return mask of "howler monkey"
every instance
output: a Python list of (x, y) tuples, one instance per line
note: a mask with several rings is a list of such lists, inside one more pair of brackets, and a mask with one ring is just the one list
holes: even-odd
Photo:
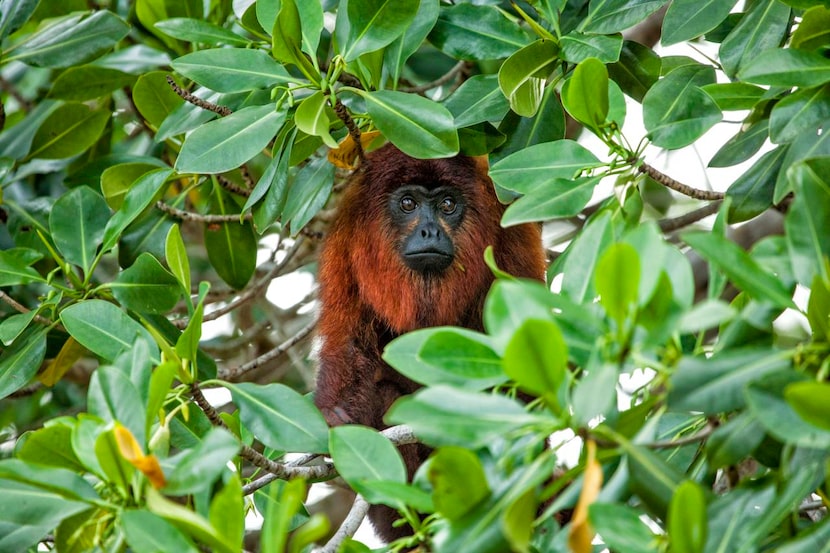
[[(494, 276), (482, 258), (486, 247), (492, 244), (498, 267), (516, 276), (544, 280), (545, 260), (539, 225), (525, 224), (502, 229), (500, 220), (505, 208), (497, 199), (483, 161), (462, 156), (449, 159), (420, 160), (409, 157), (390, 144), (370, 154), (349, 183), (321, 253), (319, 271), (321, 310), (318, 328), (322, 343), (315, 401), (331, 426), (353, 423), (384, 429), (383, 415), (398, 397), (414, 392), (419, 386), (387, 365), (381, 358), (383, 348), (394, 338), (409, 331), (430, 326), (453, 325), (482, 330), (482, 307)], [(396, 515), (389, 508), (373, 507), (369, 515), (381, 537), (388, 540), (407, 534), (407, 530), (390, 526)], [(412, 445), (400, 448), (411, 476), (430, 451), (424, 446)]]

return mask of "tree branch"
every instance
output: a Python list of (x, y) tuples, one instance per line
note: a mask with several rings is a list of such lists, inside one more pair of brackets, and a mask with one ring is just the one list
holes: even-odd
[(658, 222), (659, 227), (662, 232), (672, 232), (685, 227), (717, 212), (722, 204), (722, 201), (715, 201), (707, 205), (674, 218), (663, 219)]
[(662, 185), (679, 193), (698, 200), (721, 200), (725, 197), (723, 193), (697, 189), (679, 182), (646, 163), (643, 163), (636, 168), (639, 172), (647, 175)]
[(361, 131), (354, 121), (346, 107), (339, 98), (335, 100), (334, 110), (339, 119), (344, 123), (355, 145), (356, 152), (361, 165), (364, 163), (365, 155), (361, 139)]
[(332, 537), (323, 547), (313, 549), (311, 553), (336, 553), (341, 545), (346, 539), (354, 536), (369, 510), (369, 504), (362, 496), (358, 494), (355, 499), (349, 512), (346, 518)]
[(420, 94), (443, 85), (462, 74), (467, 67), (468, 61), (462, 60), (452, 67), (448, 72), (437, 79), (431, 82), (416, 86), (408, 87), (403, 87), (399, 89), (400, 91)]
[(212, 111), (224, 117), (234, 112), (226, 106), (217, 105), (202, 99), (192, 94), (188, 91), (180, 87), (171, 76), (167, 74), (166, 79), (170, 87), (182, 98), (189, 103), (206, 110)]

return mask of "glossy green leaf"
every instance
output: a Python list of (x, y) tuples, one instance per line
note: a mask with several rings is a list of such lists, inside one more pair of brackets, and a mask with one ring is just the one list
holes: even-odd
[(619, 371), (617, 366), (609, 362), (602, 363), (594, 362), (587, 367), (587, 376), (583, 371), (583, 375), (574, 388), (571, 399), (571, 408), (575, 420), (584, 425), (589, 425), (592, 420), (599, 416), (606, 418), (615, 411), (617, 399), (617, 384), (619, 380)]
[(178, 58), (172, 61), (171, 65), (179, 73), (212, 90), (219, 92), (235, 92), (267, 87), (290, 82), (291, 78), (282, 66), (262, 50), (234, 48), (218, 48), (198, 51)]
[(173, 308), (181, 296), (181, 291), (178, 280), (160, 264), (158, 260), (149, 253), (143, 253), (137, 259), (133, 265), (120, 273), (114, 282), (109, 286), (118, 302), (132, 310), (142, 313), (165, 313)]
[[(302, 24), (297, 2), (293, 0), (285, 0), (280, 3), (280, 8), (275, 21), (272, 34), (272, 53), (275, 59), (285, 64), (292, 64), (296, 66), (313, 82), (319, 82), (318, 71), (302, 52), (303, 32)], [(312, 54), (317, 53), (312, 50)]]
[(171, 169), (159, 169), (144, 174), (131, 186), (118, 210), (109, 220), (105, 228), (102, 251), (108, 251), (116, 245), (122, 233), (158, 196), (172, 173)]
[(245, 530), (245, 504), (239, 475), (235, 473), (228, 478), (226, 483), (221, 490), (214, 495), (211, 501), (209, 512), (209, 519), (211, 524), (224, 539), (224, 541), (232, 546), (241, 548)]
[[(746, 402), (751, 412), (769, 434), (784, 444), (791, 444), (803, 447), (825, 449), (830, 447), (830, 431), (825, 425), (819, 426), (808, 421), (790, 405), (793, 400), (785, 396), (786, 392), (791, 386), (805, 381), (803, 376), (791, 371), (770, 375), (749, 385), (745, 392)], [(808, 407), (809, 417), (815, 413)]]
[(370, 481), (364, 480), (359, 486), (361, 495), (372, 504), (380, 503), (395, 508), (406, 505), (422, 513), (433, 513), (435, 509), (431, 495), (422, 489), (413, 485), (387, 480)]
[[(515, 112), (508, 111), (499, 125), (499, 131), (506, 135), (505, 143), (490, 155), (491, 164), (499, 161), (511, 154), (540, 143), (556, 141), (565, 137), (565, 120), (563, 108), (554, 87), (547, 87), (544, 92), (536, 115), (531, 118), (518, 116)], [(500, 196), (504, 189), (497, 185), (496, 189), (502, 201), (508, 201)]]
[(769, 50), (742, 69), (739, 75), (742, 80), (757, 84), (788, 87), (792, 86), (809, 87), (818, 86), (830, 81), (830, 61), (819, 54), (792, 49), (784, 49), (777, 48)]
[(581, 21), (580, 29), (597, 33), (608, 34), (625, 30), (644, 20), (664, 4), (667, 0), (602, 0), (590, 2), (587, 18)]
[(719, 235), (699, 232), (691, 232), (683, 235), (683, 240), (708, 261), (726, 274), (730, 281), (742, 290), (748, 293), (756, 299), (769, 302), (780, 307), (795, 307), (791, 298), (791, 293), (779, 279), (764, 269), (736, 244)]
[[(251, 224), (248, 220), (241, 222), (225, 222), (209, 226), (205, 224), (204, 233), (204, 239), (209, 261), (223, 281), (235, 289), (240, 290), (249, 282), (256, 269), (257, 240)], [(228, 204), (230, 200), (221, 193), (217, 193), (214, 197), (213, 212), (220, 215), (226, 215), (235, 214), (236, 206)]]
[(756, 81), (743, 77), (743, 68), (752, 62), (773, 63), (772, 58), (768, 57), (768, 49), (779, 47), (790, 23), (790, 8), (781, 2), (775, 1), (755, 4), (751, 5), (749, 10), (721, 43), (719, 57), (724, 70), (728, 76), (733, 77), (741, 71), (741, 80), (752, 82)]
[(562, 92), (562, 101), (565, 108), (572, 117), (592, 129), (597, 129), (605, 122), (609, 109), (608, 86), (608, 73), (604, 64), (596, 58), (589, 58), (577, 65)]
[(462, 3), (453, 6), (443, 7), (439, 17), (429, 37), (430, 42), (452, 58), (466, 60), (482, 60), (506, 58), (529, 43), (527, 34), (516, 24), (505, 17), (494, 5), (475, 5), (467, 3)]
[(508, 207), (503, 216), (501, 224), (506, 227), (528, 222), (544, 221), (561, 217), (569, 217), (577, 214), (585, 207), (592, 196), (595, 187), (602, 177), (567, 179), (561, 178), (535, 190), (520, 198)]
[(15, 60), (21, 61), (27, 64), (45, 67), (68, 67), (86, 62), (96, 58), (114, 46), (128, 34), (129, 27), (122, 19), (110, 11), (101, 9), (97, 11), (73, 14), (52, 20), (15, 46), (14, 50), (5, 58), (4, 62)]
[(609, 316), (616, 320), (620, 328), (637, 303), (640, 278), (640, 260), (636, 250), (631, 245), (624, 243), (616, 243), (610, 245), (600, 257), (597, 263), (595, 278), (595, 286), (600, 298), (600, 303), (605, 309)]
[(86, 101), (101, 97), (121, 88), (131, 85), (136, 80), (136, 76), (114, 69), (90, 65), (71, 67), (57, 77), (51, 87), (48, 97), (69, 101)]
[(566, 377), (568, 354), (567, 345), (558, 326), (549, 320), (541, 320), (529, 319), (521, 325), (507, 345), (504, 353), (503, 364), (505, 373), (519, 384), (522, 389), (538, 396), (542, 396), (558, 408), (556, 397)]
[(326, 453), (328, 448), (328, 427), (322, 415), (307, 398), (282, 384), (259, 385), (247, 383), (229, 384), (224, 384), (231, 392), (235, 402), (239, 407), (242, 422), (253, 434), (265, 444), (274, 449), (291, 452), (311, 452)]
[(208, 489), (227, 469), (226, 465), (240, 449), (240, 445), (236, 438), (229, 432), (221, 428), (212, 428), (202, 439), (196, 447), (186, 450), (170, 459), (173, 469), (168, 473), (164, 493), (171, 495), (187, 495)]
[(96, 251), (103, 238), (105, 226), (109, 218), (109, 210), (102, 197), (87, 186), (81, 186), (68, 192), (56, 201), (50, 213), (50, 231), (56, 246), (66, 261), (82, 268), (85, 273), (89, 271), (96, 255)]
[(39, 0), (2, 0), (0, 3), (0, 40), (13, 33), (25, 24), (38, 6)]
[(184, 506), (167, 499), (154, 489), (148, 488), (145, 493), (147, 509), (160, 516), (199, 542), (220, 553), (236, 553), (235, 547), (230, 544), (199, 514)]
[(190, 267), (186, 248), (183, 241), (179, 225), (173, 225), (168, 233), (165, 246), (165, 258), (168, 266), (183, 290), (185, 295), (189, 296), (191, 289), (191, 278)]
[(121, 514), (119, 519), (127, 542), (133, 551), (137, 553), (154, 553), (160, 551), (175, 551), (185, 553), (195, 553), (199, 551), (188, 537), (165, 519), (146, 510), (126, 510)]
[(737, 315), (737, 311), (725, 302), (715, 299), (706, 299), (696, 305), (681, 318), (678, 327), (681, 333), (694, 333), (710, 329), (727, 322)]
[(761, 99), (765, 91), (763, 88), (743, 82), (734, 82), (730, 83), (715, 83), (702, 86), (701, 89), (712, 97), (720, 109), (726, 111), (752, 109)]
[(669, 538), (672, 550), (678, 553), (703, 553), (707, 536), (707, 523), (706, 502), (703, 489), (692, 480), (686, 480), (677, 486), (669, 506), (668, 519)]
[(526, 194), (552, 184), (558, 179), (572, 179), (584, 170), (602, 165), (598, 158), (588, 150), (573, 140), (558, 140), (530, 146), (502, 159), (491, 166), (489, 174), (495, 183), (505, 188)]
[(560, 57), (564, 60), (571, 63), (580, 63), (588, 59), (593, 58), (605, 63), (613, 63), (619, 60), (623, 41), (622, 36), (618, 34), (608, 36), (580, 33), (582, 32), (573, 31), (562, 37)]
[(726, 194), (732, 201), (729, 207), (729, 222), (733, 223), (745, 221), (762, 213), (772, 205), (773, 194), (776, 180), (786, 153), (786, 147), (779, 147), (766, 153), (727, 188)]
[(630, 484), (635, 492), (650, 510), (662, 517), (665, 517), (676, 488), (683, 480), (682, 473), (656, 453), (643, 446), (625, 441), (622, 445), (625, 452), (631, 478)]
[(45, 280), (36, 270), (28, 266), (33, 262), (26, 262), (13, 254), (9, 251), (0, 251), (0, 286), (9, 286), (34, 282), (45, 282)]
[(292, 235), (298, 234), (305, 226), (325, 205), (329, 198), (334, 184), (335, 174), (335, 167), (326, 158), (317, 158), (304, 166), (298, 171), (288, 192), (282, 216), (283, 222), (289, 222)]
[(589, 518), (594, 529), (602, 535), (604, 543), (621, 553), (654, 553), (653, 543), (656, 537), (642, 519), (645, 513), (630, 506), (616, 503), (592, 503), (589, 508)]
[(342, 56), (348, 61), (353, 61), (363, 54), (377, 50), (389, 44), (403, 34), (406, 29), (412, 22), (418, 10), (419, 4), (418, 0), (349, 0), (347, 7), (349, 23), (349, 33), (346, 43), (340, 46)]
[(125, 198), (133, 183), (145, 174), (155, 169), (168, 167), (162, 162), (156, 159), (156, 162), (145, 162), (141, 161), (121, 163), (116, 164), (108, 167), (102, 172), (100, 177), (102, 193), (107, 204), (112, 210), (119, 210), (123, 203)]
[(498, 77), (499, 86), (504, 96), (508, 99), (511, 109), (520, 116), (531, 117), (536, 113), (541, 102), (546, 79), (557, 65), (558, 44), (551, 40), (539, 40), (522, 48), (514, 53), (504, 62), (499, 70)]
[(620, 52), (618, 61), (607, 66), (609, 76), (621, 89), (627, 95), (640, 103), (646, 93), (659, 78), (661, 70), (661, 59), (651, 49), (633, 41), (624, 41)]
[(675, 410), (700, 411), (707, 414), (715, 414), (738, 409), (744, 406), (743, 390), (747, 384), (758, 380), (768, 374), (783, 371), (790, 367), (790, 361), (781, 356), (770, 356), (767, 350), (739, 349), (719, 353), (711, 358), (697, 357), (683, 357), (670, 380), (671, 384), (667, 403)]
[(794, 165), (789, 172), (795, 193), (795, 199), (785, 219), (786, 237), (793, 269), (798, 282), (806, 286), (812, 283), (815, 275), (820, 275), (826, 282), (829, 278), (826, 261), (830, 256), (830, 247), (827, 237), (830, 232), (830, 184), (826, 178), (830, 169), (830, 161), (826, 157), (807, 161)]
[(90, 109), (87, 105), (79, 103), (64, 103), (49, 115), (37, 131), (34, 136), (28, 158), (59, 159), (71, 157), (81, 153), (94, 144), (100, 137), (111, 115), (110, 110), (102, 108), (96, 110)]
[(456, 127), (461, 128), (502, 117), (509, 108), (508, 103), (498, 84), (498, 77), (494, 75), (475, 75), (466, 81), (446, 99), (444, 105), (453, 116)]
[(403, 397), (393, 404), (384, 419), (391, 424), (409, 424), (420, 438), (429, 445), (455, 445), (472, 448), (481, 447), (511, 432), (533, 425), (547, 425), (552, 428), (556, 420), (528, 413), (518, 402), (497, 395), (464, 391), (441, 385), (426, 388), (412, 395)]
[(764, 119), (753, 123), (747, 127), (742, 127), (740, 131), (728, 141), (724, 145), (713, 157), (708, 164), (709, 167), (726, 167), (738, 164), (749, 159), (758, 152), (766, 141), (769, 135), (769, 119)]
[(392, 481), (402, 483), (406, 482), (406, 469), (401, 455), (391, 442), (374, 429), (356, 425), (345, 425), (330, 429), (329, 450), (338, 472), (352, 487), (358, 489), (363, 481)]
[(72, 427), (62, 424), (56, 424), (25, 433), (18, 442), (15, 453), (15, 457), (28, 463), (63, 468), (79, 473), (84, 472), (85, 468), (80, 462), (72, 450), (71, 441)]
[(700, 36), (716, 28), (729, 14), (736, 3), (734, 0), (674, 0), (670, 5), (665, 15), (662, 30), (661, 41), (663, 45), (670, 45), (690, 40)]
[(132, 98), (139, 112), (153, 127), (158, 128), (166, 118), (185, 102), (178, 96), (167, 81), (169, 74), (165, 71), (153, 71), (141, 75), (132, 90)]
[(611, 217), (606, 214), (600, 214), (589, 222), (568, 248), (568, 255), (565, 262), (562, 288), (562, 292), (579, 304), (593, 299), (596, 295), (594, 283), (594, 276), (596, 272), (596, 267), (600, 257), (612, 239)]
[(797, 28), (792, 34), (791, 47), (801, 50), (814, 50), (830, 43), (830, 6), (824, 5), (816, 5), (805, 11)]
[(384, 51), (384, 67), (388, 69), (392, 82), (397, 83), (400, 79), (405, 63), (420, 47), (435, 24), (439, 15), (440, 0), (421, 0), (417, 11), (411, 24), (404, 30), (402, 34), (386, 47)]
[(159, 21), (153, 26), (172, 38), (189, 42), (204, 43), (213, 46), (223, 44), (241, 46), (247, 46), (250, 41), (234, 32), (210, 22), (198, 19), (182, 17), (176, 17)]
[(706, 458), (712, 467), (721, 467), (735, 465), (751, 455), (764, 439), (765, 434), (763, 426), (752, 415), (749, 411), (744, 411), (718, 427), (707, 440), (705, 447)]
[(181, 173), (219, 173), (228, 171), (238, 167), (249, 160), (266, 147), (285, 121), (286, 114), (284, 110), (276, 111), (273, 103), (260, 106), (250, 106), (230, 115), (203, 125), (187, 136), (176, 161), (176, 170)]
[(770, 138), (774, 143), (790, 143), (803, 132), (818, 131), (830, 116), (830, 83), (823, 86), (815, 88), (802, 89), (784, 98), (773, 107), (770, 117)]
[(4, 349), (0, 356), (0, 398), (4, 398), (28, 384), (43, 362), (46, 352), (46, 340), (47, 328), (34, 328), (17, 337), (11, 346)]
[(722, 114), (713, 99), (699, 88), (714, 81), (711, 69), (698, 66), (687, 66), (676, 69), (659, 81), (648, 91), (643, 100), (643, 121), (654, 144), (667, 149), (677, 149), (693, 143), (722, 118)]
[(367, 111), (373, 122), (384, 135), (406, 154), (418, 158), (431, 158), (450, 157), (457, 153), (459, 148), (458, 138), (452, 116), (444, 107), (420, 96), (394, 91), (359, 92), (365, 100)]
[(830, 133), (823, 133), (819, 134), (813, 131), (809, 131), (801, 134), (790, 144), (786, 155), (783, 164), (788, 170), (780, 171), (777, 181), (773, 201), (776, 204), (782, 201), (792, 190), (793, 179), (789, 178), (789, 168), (801, 161), (816, 157), (830, 156)]
[(0, 342), (7, 346), (11, 345), (14, 341), (31, 323), (37, 314), (37, 310), (32, 310), (25, 313), (20, 313), (7, 316), (0, 324)]
[(450, 520), (459, 519), (471, 510), (491, 493), (483, 467), (477, 456), (469, 450), (459, 447), (449, 446), (438, 449), (432, 457), (427, 470), (427, 477), (432, 485), (432, 496), (436, 510)]
[[(113, 361), (123, 352), (132, 348), (135, 341), (142, 338), (149, 344), (155, 344), (149, 334), (142, 326), (113, 304), (102, 300), (93, 299), (78, 303), (62, 310), (60, 316), (61, 322), (69, 333), (80, 343), (85, 347), (108, 361)], [(158, 362), (158, 350), (151, 353), (152, 358)]]
[(331, 148), (337, 148), (338, 144), (330, 134), (330, 117), (329, 115), (332, 110), (328, 102), (328, 96), (321, 91), (316, 91), (301, 102), (297, 108), (294, 118), (294, 122), (299, 130), (307, 134), (321, 137), (326, 145)]
[(799, 416), (806, 421), (822, 429), (830, 431), (830, 384), (811, 381), (790, 384), (784, 391), (784, 397)]

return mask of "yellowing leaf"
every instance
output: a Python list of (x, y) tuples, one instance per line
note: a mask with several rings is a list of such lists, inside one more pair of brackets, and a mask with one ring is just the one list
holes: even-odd
[(592, 549), (591, 542), (595, 532), (588, 521), (588, 509), (598, 496), (602, 485), (603, 475), (600, 464), (596, 461), (596, 443), (592, 440), (586, 441), (587, 451), (586, 467), (580, 497), (575, 509), (568, 538), (569, 549), (574, 553), (591, 553)]
[[(357, 164), (357, 152), (356, 145), (350, 133), (340, 143), (338, 148), (330, 150), (328, 154), (328, 161), (339, 168), (351, 170), (356, 168)], [(361, 134), (360, 142), (365, 150), (381, 133), (378, 131), (369, 131)]]
[(70, 336), (62, 347), (56, 358), (48, 364), (46, 369), (38, 375), (39, 381), (44, 385), (49, 387), (54, 386), (82, 355), (87, 351), (85, 347), (81, 345)]
[(155, 455), (144, 455), (143, 451), (133, 435), (127, 428), (119, 424), (115, 424), (114, 432), (120, 454), (132, 465), (145, 475), (155, 489), (159, 489), (165, 486), (166, 482), (164, 475), (157, 458)]

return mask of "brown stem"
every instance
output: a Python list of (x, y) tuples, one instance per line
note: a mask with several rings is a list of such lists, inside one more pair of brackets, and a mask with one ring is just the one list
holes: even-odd
[[(0, 300), (7, 304), (20, 313), (25, 314), (32, 311), (21, 304), (0, 289)], [(38, 315), (34, 315), (34, 320), (39, 323), (47, 326), (52, 324), (52, 322), (44, 317)]]
[(443, 85), (449, 82), (463, 73), (467, 67), (468, 62), (461, 60), (445, 74), (433, 81), (425, 84), (411, 87), (403, 87), (399, 89), (400, 91), (420, 94)]
[(252, 216), (251, 212), (240, 216), (240, 214), (222, 215), (206, 215), (178, 209), (167, 204), (160, 200), (156, 204), (156, 208), (177, 219), (184, 221), (196, 222), (209, 225), (213, 224), (230, 223), (250, 220)]
[(674, 218), (663, 219), (658, 222), (661, 231), (666, 232), (671, 232), (682, 228), (700, 220), (717, 212), (723, 202), (715, 201), (707, 205)]
[(641, 173), (645, 174), (664, 186), (686, 196), (700, 200), (723, 200), (724, 194), (719, 192), (702, 190), (694, 188), (679, 182), (649, 165), (643, 162), (637, 169)]
[(334, 106), (334, 111), (344, 124), (348, 130), (350, 136), (355, 144), (358, 158), (362, 166), (365, 158), (365, 154), (361, 140), (361, 131), (354, 121), (347, 109), (340, 99), (337, 99)]
[(215, 112), (216, 113), (223, 117), (231, 114), (232, 110), (226, 106), (217, 105), (202, 99), (181, 88), (170, 75), (167, 75), (166, 79), (170, 87), (181, 97), (186, 101), (203, 109)]
[(257, 368), (266, 363), (284, 354), (291, 348), (311, 333), (316, 326), (317, 320), (314, 319), (304, 327), (277, 347), (254, 359), (248, 362), (233, 368), (220, 369), (218, 376), (221, 379), (231, 381), (237, 380), (246, 373)]
[[(244, 187), (237, 184), (222, 175), (216, 175), (217, 179), (221, 187), (232, 193), (237, 194), (246, 198), (250, 196), (252, 186)], [(251, 176), (247, 173), (247, 169), (243, 170), (244, 166), (240, 167), (243, 177), (247, 183)]]

